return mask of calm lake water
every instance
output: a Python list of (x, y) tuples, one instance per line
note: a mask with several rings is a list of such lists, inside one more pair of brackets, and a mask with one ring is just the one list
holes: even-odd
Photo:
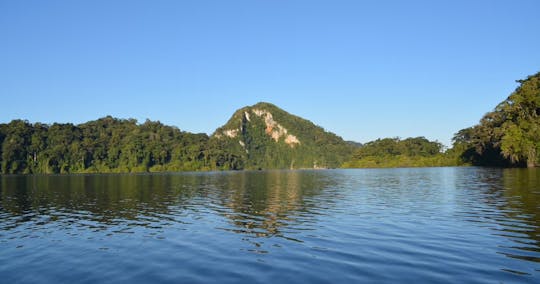
[(229, 282), (259, 283), (442, 282), (465, 283), (540, 283), (540, 169), (419, 168), (415, 169), (390, 169), (185, 173), (125, 175), (0, 176), (0, 283), (160, 283)]

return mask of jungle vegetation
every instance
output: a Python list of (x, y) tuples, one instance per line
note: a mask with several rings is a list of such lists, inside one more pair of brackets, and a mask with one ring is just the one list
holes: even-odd
[(423, 137), (416, 137), (403, 139), (397, 138), (390, 138), (378, 139), (365, 144), (354, 153), (351, 160), (342, 165), (346, 168), (377, 168), (400, 167), (424, 167), (447, 166), (455, 166), (460, 164), (453, 151), (444, 152), (444, 145), (435, 141), (430, 141)]
[(120, 119), (109, 116), (77, 125), (65, 123), (44, 124), (18, 120), (0, 124), (0, 174), (58, 173), (109, 173), (216, 170), (325, 168), (345, 167), (349, 168), (382, 167), (450, 166), (465, 165), (508, 167), (534, 167), (540, 165), (540, 72), (517, 82), (520, 86), (492, 111), (485, 114), (478, 124), (459, 131), (454, 135), (452, 148), (446, 150), (441, 143), (420, 137), (402, 139), (398, 138), (385, 138), (362, 144), (345, 141), (340, 137), (307, 120), (293, 115), (269, 103), (260, 103), (236, 111), (228, 122), (212, 135), (191, 133), (151, 120), (140, 123), (133, 119)]
[(0, 142), (2, 146), (0, 152), (1, 172), (5, 174), (18, 173), (92, 173), (121, 172), (174, 171), (204, 169), (206, 145), (209, 137), (205, 134), (194, 134), (180, 131), (178, 128), (164, 125), (161, 123), (148, 120), (139, 125), (135, 119), (119, 119), (108, 116), (103, 118), (78, 125), (74, 125), (70, 123), (48, 125), (40, 123), (31, 124), (22, 120), (14, 120), (7, 124), (0, 124)]
[(445, 150), (440, 143), (429, 141), (422, 137), (404, 139), (394, 138), (379, 139), (365, 144), (354, 153), (351, 160), (345, 163), (344, 167), (362, 168), (367, 167), (405, 167), (428, 166), (456, 166), (467, 165), (501, 167), (534, 167), (540, 165), (540, 72), (523, 80), (518, 80), (519, 85), (512, 94), (492, 111), (485, 114), (477, 125), (459, 131), (454, 135), (452, 148)]
[(477, 125), (459, 131), (454, 137), (454, 150), (460, 153), (461, 162), (482, 166), (517, 167), (534, 167), (540, 165), (540, 72), (523, 80), (518, 80), (519, 86), (508, 98), (496, 106), (494, 110), (485, 114)]
[(241, 132), (234, 138), (221, 135), (193, 134), (159, 122), (147, 120), (140, 125), (135, 119), (120, 119), (109, 116), (77, 125), (69, 123), (55, 123), (51, 125), (36, 123), (32, 124), (23, 120), (14, 120), (6, 124), (0, 124), (0, 165), (2, 174), (57, 173), (117, 173), (142, 172), (259, 169), (333, 167), (339, 167), (351, 154), (354, 146), (334, 134), (325, 131), (311, 122), (292, 115), (268, 103), (260, 103), (252, 107), (272, 114), (276, 121), (275, 129), (285, 126), (300, 142), (292, 146), (286, 142), (286, 136), (276, 140), (271, 137), (264, 117), (258, 117), (252, 113), (251, 121), (244, 120), (238, 115), (250, 111), (250, 107), (238, 110), (229, 123), (218, 129), (243, 127)]

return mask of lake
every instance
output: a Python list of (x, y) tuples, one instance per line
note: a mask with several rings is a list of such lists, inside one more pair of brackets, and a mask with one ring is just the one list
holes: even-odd
[(404, 283), (430, 282), (475, 283), (540, 283), (540, 169), (493, 169), (466, 167), (462, 168), (428, 168), (227, 172), (102, 175), (56, 175), (0, 176), (0, 283), (331, 283), (371, 282)]

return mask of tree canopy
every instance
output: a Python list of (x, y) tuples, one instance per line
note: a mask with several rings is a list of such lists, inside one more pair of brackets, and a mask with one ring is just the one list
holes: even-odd
[[(260, 103), (254, 106), (259, 111), (264, 112), (264, 116), (259, 117), (247, 107), (236, 112), (228, 123), (216, 131), (216, 133), (231, 128), (242, 131), (233, 137), (218, 135), (195, 134), (182, 131), (175, 127), (165, 125), (157, 121), (148, 120), (140, 124), (135, 119), (120, 119), (109, 116), (77, 125), (55, 123), (51, 125), (36, 123), (32, 124), (23, 120), (14, 120), (6, 124), (0, 124), (0, 172), (5, 174), (28, 173), (103, 173), (171, 171), (220, 170), (337, 167), (350, 155), (354, 147), (336, 135), (325, 131), (309, 121), (292, 115), (268, 103)], [(245, 119), (244, 114), (248, 109), (251, 113), (251, 119)], [(277, 130), (281, 136), (277, 140), (274, 134)], [(268, 125), (270, 118), (273, 124)]]
[(32, 124), (22, 120), (14, 120), (7, 124), (0, 124), (0, 140), (1, 146), (0, 161), (2, 173), (75, 173), (98, 172), (133, 172), (173, 170), (194, 170), (204, 168), (206, 145), (209, 137), (205, 134), (194, 134), (181, 131), (178, 128), (164, 125), (162, 123), (148, 120), (139, 125), (135, 119), (119, 119), (108, 116), (103, 118), (78, 125), (56, 123), (49, 125), (38, 123)]
[(519, 85), (512, 94), (492, 111), (484, 115), (479, 124), (472, 127), (460, 130), (454, 137), (454, 149), (460, 149), (462, 161), (475, 165), (490, 166), (521, 166), (534, 167), (540, 164), (540, 72), (523, 80), (518, 80)]
[(424, 137), (405, 138), (404, 139), (396, 138), (389, 138), (379, 139), (367, 143), (363, 145), (358, 149), (354, 153), (351, 160), (346, 162), (343, 166), (349, 168), (393, 167), (415, 167), (438, 166), (450, 166), (457, 165), (456, 159), (450, 153), (444, 153), (444, 145), (435, 141), (430, 141)]

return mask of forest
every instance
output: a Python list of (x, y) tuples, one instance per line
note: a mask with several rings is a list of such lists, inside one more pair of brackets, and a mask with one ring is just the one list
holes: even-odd
[(430, 141), (424, 137), (420, 137), (401, 139), (398, 137), (394, 138), (389, 138), (379, 139), (366, 143), (353, 154), (351, 159), (343, 164), (343, 168), (381, 168), (404, 167), (429, 167), (452, 166), (465, 165), (453, 151), (445, 151), (444, 147), (441, 143), (434, 141)]
[(49, 125), (38, 123), (32, 124), (22, 120), (14, 120), (7, 124), (0, 124), (1, 160), (1, 172), (6, 174), (17, 173), (95, 173), (118, 172), (174, 171), (198, 170), (204, 169), (207, 163), (205, 154), (208, 138), (207, 134), (194, 134), (180, 131), (178, 128), (164, 125), (161, 123), (148, 120), (139, 125), (135, 119), (119, 119), (108, 116), (103, 118), (78, 125), (56, 123)]
[(485, 114), (478, 124), (459, 131), (454, 135), (452, 148), (445, 150), (440, 143), (429, 141), (422, 137), (404, 139), (394, 138), (379, 139), (365, 144), (354, 153), (350, 161), (344, 163), (343, 167), (354, 168), (377, 167), (419, 167), (442, 166), (464, 166), (468, 165), (498, 167), (534, 167), (540, 165), (540, 72), (523, 80), (518, 80), (519, 85), (515, 91), (511, 94), (492, 111)]
[(453, 151), (459, 153), (462, 162), (474, 165), (483, 166), (512, 167), (537, 167), (540, 163), (540, 72), (523, 80), (518, 80), (519, 86), (507, 99), (497, 105), (494, 110), (485, 114), (477, 125), (461, 130), (454, 135), (453, 142)]
[[(77, 125), (69, 123), (44, 124), (18, 120), (0, 124), (0, 173), (5, 174), (59, 173), (111, 173), (217, 170), (271, 169), (286, 168), (335, 168), (458, 166), (468, 165), (504, 167), (535, 167), (540, 165), (540, 72), (518, 82), (520, 86), (493, 110), (485, 114), (478, 124), (461, 130), (454, 135), (452, 148), (446, 149), (438, 142), (421, 137), (401, 139), (397, 138), (378, 139), (364, 144), (349, 142), (309, 121), (290, 114), (269, 103), (261, 103), (238, 110), (226, 124), (218, 129), (214, 135), (188, 133), (172, 126), (149, 120), (139, 124), (135, 119), (120, 119), (109, 116)], [(232, 134), (223, 136), (219, 133)]]
[[(195, 134), (182, 131), (176, 127), (164, 125), (158, 121), (147, 120), (140, 125), (135, 119), (120, 119), (109, 116), (77, 125), (69, 123), (48, 125), (40, 123), (33, 124), (23, 120), (14, 120), (7, 124), (0, 124), (0, 157), (1, 173), (6, 174), (59, 173), (119, 173), (144, 172), (265, 169), (329, 167), (339, 167), (350, 155), (354, 147), (336, 135), (325, 131), (311, 122), (292, 115), (269, 103), (260, 103), (250, 108), (244, 108), (236, 112), (228, 123), (215, 132), (242, 124), (243, 132), (235, 138), (219, 135)], [(291, 146), (283, 139), (274, 139), (268, 131), (264, 117), (257, 118), (255, 114), (249, 123), (238, 115), (257, 109), (272, 113), (281, 124), (275, 123), (275, 127), (285, 132), (284, 125), (296, 133), (299, 143)]]

